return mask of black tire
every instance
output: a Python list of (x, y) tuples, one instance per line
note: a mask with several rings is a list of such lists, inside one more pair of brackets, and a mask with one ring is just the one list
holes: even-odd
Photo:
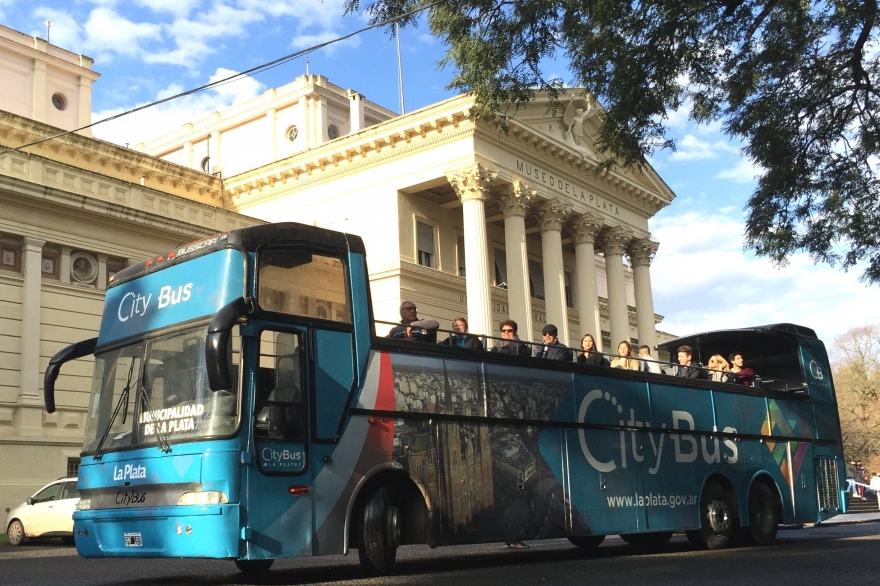
[(735, 504), (730, 502), (727, 492), (718, 484), (710, 482), (705, 487), (701, 496), (700, 503), (701, 526), (700, 530), (700, 539), (704, 547), (711, 550), (723, 549), (732, 545), (733, 537), (736, 532), (738, 525), (734, 516)]
[(262, 559), (260, 560), (235, 560), (235, 564), (241, 572), (250, 577), (258, 577), (266, 574), (274, 563), (274, 559)]
[(7, 536), (9, 545), (16, 546), (22, 545), (26, 540), (25, 530), (22, 523), (16, 519), (10, 523), (7, 529)]
[(701, 532), (698, 530), (686, 530), (685, 533), (687, 539), (691, 545), (702, 548), (704, 545), (702, 538)]
[(398, 507), (394, 506), (390, 500), (388, 486), (382, 486), (373, 492), (365, 504), (361, 521), (358, 544), (359, 560), (366, 571), (373, 575), (387, 575), (394, 572), (396, 568), (396, 553), (399, 542), (400, 520)]
[(758, 483), (753, 485), (749, 492), (748, 506), (749, 532), (748, 536), (757, 544), (763, 546), (772, 544), (775, 540), (780, 520), (774, 491), (764, 483)]
[(589, 535), (585, 536), (569, 536), (568, 539), (572, 544), (583, 549), (596, 549), (604, 540), (606, 535)]
[(61, 541), (66, 545), (71, 545), (69, 546), (75, 545), (75, 538), (72, 534), (71, 536), (63, 536), (61, 537)]
[(636, 548), (643, 549), (648, 549), (659, 548), (667, 544), (670, 540), (672, 536), (672, 532), (651, 532), (649, 533), (627, 534), (621, 534), (620, 536), (623, 541)]

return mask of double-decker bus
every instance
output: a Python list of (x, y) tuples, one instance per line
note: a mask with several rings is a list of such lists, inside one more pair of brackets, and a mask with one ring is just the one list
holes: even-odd
[(393, 572), (398, 546), (416, 543), (438, 545), (568, 537), (573, 544), (590, 549), (612, 533), (640, 547), (664, 544), (676, 530), (709, 549), (725, 547), (742, 534), (762, 545), (773, 542), (779, 524), (816, 523), (842, 512), (843, 461), (837, 408), (825, 348), (810, 329), (787, 325), (706, 334), (682, 340), (703, 355), (736, 346), (764, 376), (762, 386), (753, 387), (383, 338), (372, 317), (364, 245), (357, 236), (291, 223), (245, 228), (190, 244), (118, 272), (108, 288), (99, 336), (59, 351), (47, 369), (44, 388), (47, 412), (55, 409), (54, 385), (63, 363), (94, 354), (94, 374), (79, 476), (80, 503), (74, 517), (75, 546), (84, 557), (194, 557), (232, 559), (243, 572), (266, 572), (274, 559), (358, 552), (362, 564), (373, 573)]

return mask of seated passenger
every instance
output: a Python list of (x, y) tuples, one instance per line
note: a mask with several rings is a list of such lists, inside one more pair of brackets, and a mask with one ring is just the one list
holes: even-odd
[(618, 356), (611, 361), (610, 368), (617, 368), (633, 370), (641, 370), (641, 365), (639, 360), (633, 357), (632, 347), (629, 341), (621, 341), (618, 346)]
[(453, 334), (438, 344), (478, 350), (483, 350), (483, 345), (480, 339), (476, 336), (467, 334), (468, 328), (468, 323), (464, 317), (456, 317), (452, 323), (452, 329), (457, 333)]
[(709, 370), (709, 380), (717, 382), (735, 382), (736, 377), (737, 376), (730, 372), (730, 364), (721, 355), (717, 354), (711, 356), (707, 363), (707, 367)]
[(646, 345), (641, 345), (639, 348), (639, 356), (641, 359), (641, 370), (645, 372), (649, 372), (657, 374), (661, 374), (660, 364), (652, 358), (650, 347)]
[(697, 364), (692, 364), (692, 357), (693, 351), (690, 346), (684, 345), (677, 348), (678, 361), (679, 365), (676, 371), (676, 376), (699, 379), (706, 379), (706, 372)]
[(560, 343), (557, 338), (558, 334), (556, 326), (552, 324), (547, 324), (542, 330), (543, 344), (537, 346), (534, 352), (534, 356), (546, 359), (571, 362), (573, 359), (573, 354), (572, 350)]
[(608, 366), (608, 362), (604, 355), (599, 352), (595, 344), (595, 340), (591, 334), (586, 334), (581, 341), (581, 352), (578, 353), (577, 362), (600, 366)]
[(502, 340), (496, 342), (490, 351), (522, 356), (529, 356), (531, 353), (529, 347), (526, 343), (521, 342), (517, 335), (517, 331), (518, 327), (516, 322), (512, 320), (506, 320), (501, 322), (499, 326), (501, 334)]
[(407, 300), (402, 303), (400, 307), (401, 323), (390, 331), (387, 337), (392, 338), (431, 343), (436, 343), (437, 331), (440, 323), (435, 320), (418, 320), (417, 308), (414, 302)]
[(748, 386), (752, 386), (755, 378), (755, 372), (750, 368), (746, 368), (743, 366), (744, 362), (742, 352), (736, 351), (729, 354), (730, 370), (735, 376), (735, 380), (729, 381)]

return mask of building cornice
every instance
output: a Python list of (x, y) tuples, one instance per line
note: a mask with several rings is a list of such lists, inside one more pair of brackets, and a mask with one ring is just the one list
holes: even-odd
[(34, 155), (111, 178), (142, 185), (151, 189), (209, 205), (222, 205), (223, 185), (219, 178), (155, 157), (104, 141), (72, 133), (27, 148), (23, 145), (56, 136), (64, 132), (59, 128), (0, 110), (0, 156)]

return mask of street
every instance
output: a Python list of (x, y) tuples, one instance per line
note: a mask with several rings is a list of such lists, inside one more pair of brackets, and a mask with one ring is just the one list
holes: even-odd
[(672, 585), (710, 584), (714, 586), (786, 583), (803, 584), (880, 584), (880, 522), (780, 531), (776, 545), (768, 547), (743, 547), (713, 552), (694, 550), (680, 534), (657, 553), (640, 553), (616, 538), (609, 538), (594, 552), (583, 552), (563, 539), (532, 543), (528, 549), (510, 550), (499, 544), (439, 548), (432, 550), (424, 546), (410, 546), (399, 549), (399, 574), (382, 578), (365, 578), (355, 555), (278, 561), (263, 580), (247, 580), (230, 561), (196, 560), (83, 560), (72, 549), (52, 540), (27, 544), (18, 548), (0, 545), (0, 584), (6, 586), (75, 584), (80, 585), (136, 585), (335, 584), (381, 585), (402, 584), (428, 585), (445, 584), (491, 586), (570, 584), (611, 585), (633, 584)]

